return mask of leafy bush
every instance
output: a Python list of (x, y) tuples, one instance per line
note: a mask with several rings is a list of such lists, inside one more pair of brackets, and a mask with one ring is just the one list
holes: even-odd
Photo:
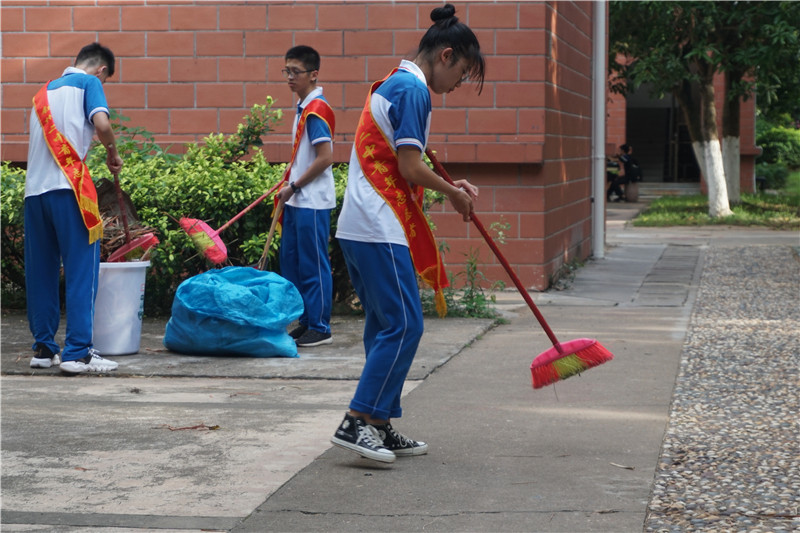
[(769, 164), (775, 164), (782, 165), (791, 169), (796, 169), (800, 168), (800, 130), (791, 127), (783, 126), (766, 125), (758, 130), (756, 142), (763, 150), (762, 154), (758, 159), (758, 163)]
[[(183, 157), (172, 155), (154, 143), (151, 135), (140, 129), (126, 127), (123, 123), (126, 119), (117, 115), (112, 116), (119, 149), (126, 163), (119, 177), (121, 186), (130, 196), (142, 224), (157, 230), (161, 244), (153, 250), (147, 276), (145, 296), (145, 312), (150, 315), (169, 314), (175, 290), (183, 280), (208, 269), (209, 265), (177, 223), (182, 216), (204, 220), (213, 228), (218, 228), (275, 184), (282, 176), (285, 165), (270, 165), (259, 150), (247, 160), (243, 157), (250, 147), (262, 145), (261, 136), (271, 130), (274, 123), (281, 119), (281, 110), (272, 110), (272, 99), (268, 98), (266, 104), (255, 105), (235, 135), (209, 135), (203, 145), (189, 144)], [(13, 289), (24, 290), (22, 226), (23, 220), (24, 172), (2, 163), (2, 279), (4, 293)], [(262, 254), (273, 206), (266, 200), (220, 235), (227, 246), (229, 262), (235, 265), (254, 264)], [(98, 143), (90, 151), (87, 161), (95, 179), (104, 178), (113, 179), (105, 165), (105, 148)], [(242, 244), (260, 238), (260, 248)]]
[(11, 166), (8, 162), (3, 162), (0, 171), (0, 224), (2, 231), (0, 238), (0, 265), (2, 276), (2, 307), (24, 305), (24, 290), (25, 286), (23, 229), (25, 170), (20, 168)]
[[(263, 144), (261, 137), (272, 129), (273, 124), (281, 118), (281, 110), (271, 110), (272, 100), (268, 98), (266, 104), (255, 104), (234, 135), (212, 134), (205, 138), (203, 145), (189, 144), (184, 155), (176, 158), (157, 148), (151, 142), (145, 142), (123, 155), (125, 162), (120, 178), (121, 187), (130, 194), (142, 224), (157, 229), (161, 243), (152, 253), (145, 294), (145, 313), (159, 315), (169, 314), (176, 287), (187, 278), (207, 270), (211, 266), (176, 222), (182, 217), (194, 218), (204, 221), (213, 229), (219, 228), (281, 179), (285, 165), (270, 165), (258, 149), (247, 161), (243, 157), (251, 147)], [(238, 266), (254, 264), (261, 255), (271, 219), (272, 205), (267, 199), (219, 235), (227, 248), (229, 263)], [(105, 160), (105, 150), (99, 145), (91, 154), (101, 162)], [(109, 175), (104, 164), (95, 164), (97, 178)], [(254, 238), (261, 238), (260, 247), (244, 246)], [(130, 137), (123, 128), (123, 138)]]
[[(262, 138), (282, 116), (280, 110), (272, 110), (272, 98), (267, 98), (267, 103), (254, 106), (234, 135), (208, 135), (202, 145), (190, 144), (183, 155), (175, 155), (155, 143), (152, 135), (144, 129), (126, 127), (125, 122), (129, 119), (111, 112), (119, 150), (125, 163), (119, 178), (122, 189), (128, 193), (136, 209), (140, 223), (157, 231), (160, 243), (152, 252), (146, 281), (145, 314), (169, 316), (175, 291), (183, 280), (207, 270), (210, 265), (178, 224), (180, 217), (197, 218), (217, 229), (277, 183), (284, 173), (286, 164), (271, 165), (259, 149), (249, 155), (249, 149), (263, 145)], [(2, 287), (4, 301), (24, 302), (23, 206), (25, 171), (4, 162), (2, 168)], [(229, 263), (235, 265), (254, 265), (262, 255), (269, 229), (274, 206), (268, 198), (219, 235), (227, 247)], [(473, 256), (462, 276), (466, 276), (468, 291), (462, 298), (450, 288), (447, 295), (453, 316), (489, 316), (488, 304), (491, 300), (479, 287), (481, 276)], [(331, 238), (330, 248), (334, 295), (337, 312), (360, 312), (360, 306), (355, 296), (338, 242)], [(338, 206), (331, 212), (331, 237), (335, 234), (347, 180), (348, 165), (336, 165), (333, 172)], [(95, 180), (102, 178), (113, 179), (105, 165), (106, 149), (98, 143), (89, 151), (87, 162)], [(277, 234), (272, 241), (267, 265), (270, 270), (280, 273), (278, 258), (279, 238)], [(443, 195), (426, 190), (425, 207), (444, 201)]]
[(763, 178), (763, 188), (767, 189), (778, 190), (783, 189), (786, 185), (789, 172), (786, 166), (780, 163), (767, 164), (763, 163), (758, 163), (756, 166), (756, 176), (759, 178)]

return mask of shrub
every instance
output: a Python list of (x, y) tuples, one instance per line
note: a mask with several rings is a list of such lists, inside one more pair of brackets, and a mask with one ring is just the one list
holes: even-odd
[(776, 190), (783, 189), (786, 185), (789, 172), (786, 166), (780, 163), (767, 164), (763, 163), (758, 163), (756, 166), (756, 176), (759, 178), (763, 178), (764, 188)]
[(24, 291), (25, 287), (23, 233), (25, 170), (11, 165), (7, 162), (3, 162), (0, 171), (0, 224), (2, 231), (0, 238), (0, 265), (2, 277), (2, 307), (14, 306), (24, 303)]
[(800, 130), (791, 127), (781, 126), (765, 126), (763, 130), (758, 132), (756, 142), (763, 150), (762, 154), (758, 159), (758, 163), (771, 164), (778, 164), (793, 169), (800, 168)]
[[(208, 262), (177, 223), (181, 217), (201, 219), (215, 229), (219, 228), (281, 179), (285, 165), (270, 165), (260, 150), (255, 151), (249, 159), (243, 159), (250, 148), (264, 143), (261, 139), (281, 117), (281, 110), (271, 110), (272, 99), (268, 97), (265, 104), (256, 104), (233, 135), (212, 134), (205, 138), (202, 145), (189, 144), (183, 157), (175, 157), (158, 148), (144, 135), (145, 141), (124, 153), (125, 165), (120, 176), (120, 184), (130, 195), (142, 223), (157, 230), (161, 243), (152, 253), (145, 294), (145, 312), (152, 315), (169, 315), (175, 291), (182, 281), (209, 268)], [(271, 219), (272, 206), (267, 199), (219, 235), (226, 245), (229, 264), (242, 266), (256, 263), (262, 252)], [(106, 166), (101, 163), (95, 165), (97, 178), (109, 175)], [(105, 150), (99, 145), (91, 156), (105, 161)], [(245, 246), (254, 236), (261, 237), (261, 247)], [(127, 141), (130, 131), (122, 128), (122, 137)]]
[[(156, 229), (161, 243), (152, 252), (145, 293), (145, 312), (150, 315), (169, 314), (175, 290), (184, 279), (208, 269), (208, 264), (176, 222), (183, 216), (204, 220), (213, 228), (218, 228), (281, 179), (285, 165), (270, 165), (259, 150), (247, 161), (243, 157), (250, 147), (262, 145), (261, 138), (281, 116), (280, 110), (271, 110), (272, 100), (268, 98), (266, 104), (254, 105), (235, 135), (209, 135), (202, 145), (190, 144), (183, 156), (172, 155), (154, 143), (151, 135), (141, 129), (128, 128), (123, 124), (126, 118), (113, 115), (119, 149), (126, 163), (119, 177), (121, 186), (130, 196), (141, 224)], [(24, 172), (3, 162), (2, 187), (2, 279), (4, 293), (24, 287), (22, 227), (23, 219)], [(229, 261), (235, 265), (254, 264), (260, 257), (269, 227), (272, 205), (267, 200), (220, 235), (228, 248)], [(105, 148), (98, 143), (90, 151), (87, 160), (95, 178), (112, 178), (105, 164)], [(254, 236), (262, 236), (260, 248), (241, 246)]]
[[(124, 124), (128, 119), (112, 112), (112, 120), (117, 138), (117, 145), (125, 163), (119, 178), (122, 189), (129, 194), (141, 224), (157, 231), (160, 243), (152, 252), (146, 281), (145, 314), (169, 316), (175, 292), (183, 280), (207, 270), (210, 265), (177, 223), (181, 217), (198, 218), (216, 230), (274, 185), (283, 176), (285, 164), (271, 165), (259, 149), (249, 155), (249, 149), (263, 145), (261, 137), (272, 129), (272, 125), (281, 118), (281, 110), (271, 110), (272, 99), (268, 97), (266, 104), (254, 106), (234, 135), (208, 135), (202, 145), (190, 144), (183, 155), (175, 155), (155, 143), (152, 134), (141, 128), (129, 128)], [(4, 301), (24, 302), (23, 204), (25, 171), (2, 162), (2, 285)], [(267, 199), (219, 235), (227, 247), (229, 263), (235, 265), (254, 265), (262, 255), (269, 229), (273, 208), (272, 199)], [(338, 242), (331, 237), (330, 249), (334, 295), (337, 311), (360, 312)], [(347, 180), (348, 165), (336, 165), (333, 171), (338, 206), (331, 212), (331, 236), (335, 234)], [(113, 179), (105, 165), (106, 149), (98, 143), (90, 151), (86, 159), (95, 180), (102, 178)], [(280, 274), (278, 253), (280, 238), (276, 234), (270, 248), (268, 268)], [(426, 190), (425, 206), (444, 201), (443, 195)], [(486, 302), (482, 292), (473, 291), (479, 310), (486, 313)], [(471, 316), (455, 303), (452, 307), (454, 314)], [(481, 276), (475, 268), (465, 274), (469, 280)], [(450, 293), (451, 302), (456, 294)], [(468, 297), (462, 304), (473, 300)]]

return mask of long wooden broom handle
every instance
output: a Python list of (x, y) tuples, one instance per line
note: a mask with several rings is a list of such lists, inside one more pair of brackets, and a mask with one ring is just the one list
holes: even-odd
[(123, 225), (124, 233), (126, 244), (130, 244), (131, 240), (129, 228), (126, 213), (126, 209), (121, 188), (119, 181), (119, 173), (117, 172), (113, 174), (116, 195), (120, 211), (120, 215)]
[(222, 226), (216, 231), (216, 235), (220, 233), (226, 229), (240, 218), (273, 193), (285, 180), (282, 179), (277, 183), (264, 194), (257, 199), (245, 208)]
[(281, 199), (273, 210), (271, 225), (262, 255), (257, 264), (257, 269), (263, 271), (266, 269), (266, 264), (269, 250), (277, 225), (277, 223), (281, 215), (284, 205), (284, 201)]
[[(477, 228), (514, 283), (521, 295), (528, 305), (553, 345), (560, 351), (560, 344), (558, 340), (514, 271), (493, 240), (476, 214), (473, 212), (470, 216), (471, 220)], [(450, 184), (455, 185), (447, 172), (441, 164), (436, 158), (430, 149), (426, 149), (426, 153), (433, 165), (437, 173)]]

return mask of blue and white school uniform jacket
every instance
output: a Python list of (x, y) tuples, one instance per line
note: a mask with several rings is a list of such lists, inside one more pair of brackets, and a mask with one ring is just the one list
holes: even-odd
[[(325, 121), (314, 115), (310, 115), (306, 121), (304, 133), (301, 138), (290, 173), (289, 181), (293, 182), (301, 176), (316, 158), (315, 145), (324, 142), (332, 143), (332, 135), (330, 129)], [(305, 184), (299, 192), (292, 195), (286, 204), (294, 207), (316, 209), (333, 209), (336, 205), (336, 199), (333, 175), (331, 166), (328, 166), (322, 173), (309, 183)], [(317, 87), (301, 102), (299, 102), (292, 131), (292, 140), (295, 137), (300, 116), (306, 105), (316, 98), (324, 99), (321, 87)]]
[[(95, 129), (92, 120), (95, 113), (102, 112), (109, 114), (108, 106), (101, 82), (96, 76), (90, 76), (80, 69), (68, 66), (59, 79), (51, 81), (48, 85), (48, 101), (56, 127), (69, 141), (83, 160), (91, 147)], [(42, 128), (34, 108), (31, 113), (30, 126), (30, 141), (28, 151), (28, 164), (25, 186), (25, 197), (36, 196), (53, 190), (72, 189), (71, 185), (56, 162), (43, 135)]]
[[(393, 143), (395, 148), (405, 145), (413, 145), (419, 149), (421, 159), (429, 136), (432, 105), (430, 93), (424, 75), (417, 65), (407, 60), (402, 60), (398, 71), (384, 81), (370, 99), (370, 108), (373, 118), (381, 129), (389, 142)], [(362, 242), (389, 243), (408, 246), (404, 230), (392, 209), (375, 190), (362, 172), (354, 146), (350, 157), (348, 179), (343, 206), (338, 222), (336, 238)]]

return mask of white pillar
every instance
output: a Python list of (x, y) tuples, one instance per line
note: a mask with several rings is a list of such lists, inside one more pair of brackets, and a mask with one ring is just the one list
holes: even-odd
[(606, 0), (594, 1), (593, 34), (593, 52), (592, 73), (593, 77), (592, 100), (592, 192), (593, 196), (592, 213), (592, 250), (594, 258), (604, 258), (605, 236), (606, 164), (605, 146), (606, 142), (606, 87), (607, 83), (606, 60)]

